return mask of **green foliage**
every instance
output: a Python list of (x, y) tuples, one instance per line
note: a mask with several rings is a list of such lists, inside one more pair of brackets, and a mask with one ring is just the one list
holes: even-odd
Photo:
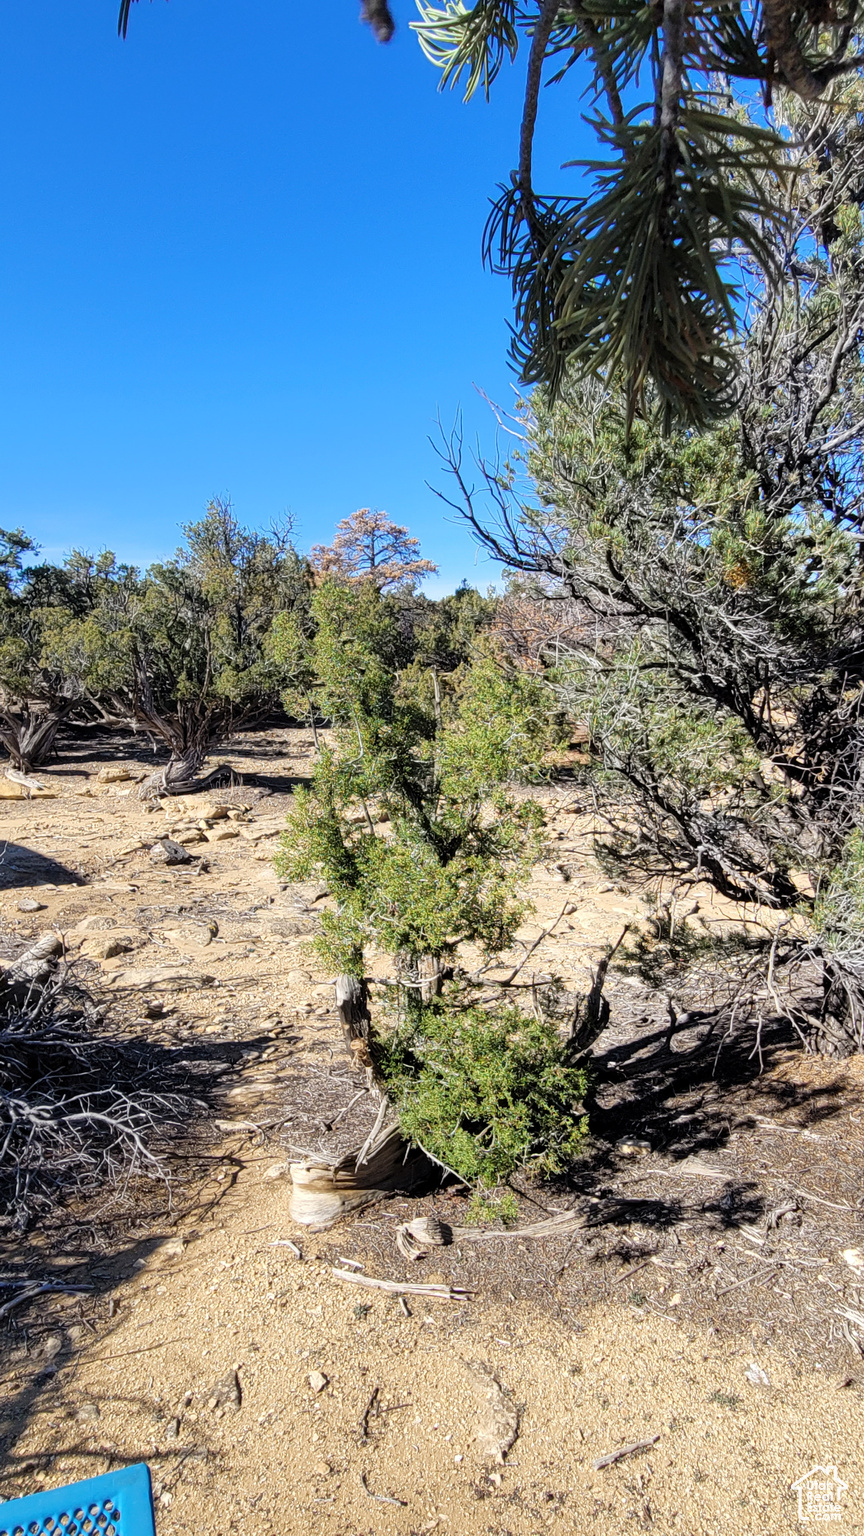
[(446, 999), (419, 1010), (377, 1046), (379, 1069), (406, 1134), (467, 1181), (493, 1188), (520, 1167), (532, 1166), (548, 1173), (561, 1172), (579, 1153), (588, 1127), (581, 1107), (587, 1085), (584, 1071), (568, 1062), (566, 1051), (553, 1028), (511, 1007), (491, 1014), (479, 1007), (453, 1008)]
[[(523, 381), (558, 389), (567, 374), (604, 379), (622, 390), (629, 420), (637, 408), (660, 409), (666, 421), (703, 427), (735, 409), (738, 358), (732, 342), (742, 293), (789, 283), (788, 234), (795, 179), (801, 172), (800, 135), (788, 128), (797, 98), (809, 105), (830, 91), (832, 102), (859, 84), (856, 25), (845, 31), (828, 7), (808, 11), (783, 0), (753, 7), (715, 3), (694, 10), (675, 4), (647, 7), (638, 0), (595, 0), (579, 7), (535, 2), (515, 8), (511, 0), (420, 0), (420, 19), (413, 24), (425, 55), (441, 72), (441, 87), (464, 81), (466, 98), (482, 87), (487, 95), (503, 64), (528, 49), (518, 164), (500, 194), (486, 233), (486, 260), (512, 279), (516, 312), (513, 354)], [(585, 172), (586, 191), (540, 196), (533, 186), (532, 149), (545, 84), (569, 89), (593, 105), (583, 119), (603, 156), (574, 162), (559, 153), (558, 164)], [(850, 228), (850, 215), (835, 227), (816, 222), (811, 241), (831, 245)], [(736, 104), (752, 97), (758, 80), (775, 107), (748, 114)], [(831, 108), (822, 116), (826, 170), (834, 152)]]
[(816, 899), (813, 915), (813, 929), (823, 950), (832, 960), (864, 974), (864, 830), (856, 826), (847, 840), (841, 855)]
[(374, 944), (410, 967), (424, 956), (445, 957), (468, 939), (492, 954), (506, 947), (528, 907), (517, 891), (538, 851), (543, 816), (534, 801), (513, 798), (510, 785), (539, 775), (550, 729), (548, 702), (536, 681), (504, 672), (487, 656), (465, 671), (460, 685), (438, 713), (420, 685), (416, 669), (398, 670), (400, 637), (393, 606), (370, 586), (353, 589), (327, 584), (314, 594), (312, 608), (317, 627), (313, 650), (323, 708), (336, 724), (337, 745), (320, 753), (311, 790), (296, 793), (277, 866), (291, 878), (323, 877), (337, 900), (337, 911), (324, 913), (320, 953), (338, 970), (357, 971), (363, 948)]
[(480, 1189), (475, 1189), (469, 1201), (466, 1215), (468, 1223), (488, 1225), (500, 1220), (505, 1228), (515, 1226), (519, 1218), (519, 1209), (517, 1200), (512, 1191), (506, 1190), (499, 1194), (491, 1195)]
[(112, 718), (127, 718), (159, 735), (177, 756), (201, 757), (236, 723), (275, 704), (283, 674), (270, 642), (274, 616), (303, 606), (309, 586), (302, 563), (284, 534), (263, 535), (242, 528), (229, 505), (212, 501), (203, 519), (184, 526), (185, 543), (172, 560), (155, 564), (143, 575), (110, 569), (96, 582), (90, 611), (53, 634), (52, 651), (55, 659)]
[[(569, 1064), (553, 1027), (508, 1008), (465, 1007), (459, 985), (429, 998), (464, 942), (493, 957), (508, 947), (530, 905), (520, 889), (540, 849), (542, 812), (533, 800), (514, 794), (514, 785), (538, 778), (550, 737), (550, 704), (538, 681), (504, 669), (481, 646), (471, 662), (460, 659), (442, 689), (431, 689), (421, 660), (400, 668), (403, 642), (398, 609), (370, 584), (351, 588), (326, 583), (313, 597), (314, 638), (311, 648), (322, 704), (334, 722), (336, 739), (317, 759), (311, 790), (297, 792), (276, 866), (295, 880), (322, 875), (336, 904), (322, 914), (317, 951), (333, 970), (362, 978), (368, 949), (390, 954), (395, 966), (387, 1029), (373, 1028), (369, 1044), (376, 1075), (397, 1107), (404, 1133), (468, 1180), (492, 1187), (520, 1165), (559, 1169), (577, 1152), (585, 1127), (580, 1109), (585, 1076)], [(444, 646), (436, 639), (433, 653), (438, 661)]]

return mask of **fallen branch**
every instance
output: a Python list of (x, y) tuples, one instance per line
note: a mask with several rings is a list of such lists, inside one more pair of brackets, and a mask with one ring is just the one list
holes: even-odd
[(594, 1470), (598, 1470), (614, 1464), (623, 1458), (649, 1450), (659, 1441), (660, 1437), (659, 1433), (644, 1441), (632, 1443), (621, 1447), (597, 1459), (593, 1463)]
[(330, 1274), (344, 1281), (368, 1288), (381, 1290), (392, 1295), (410, 1294), (451, 1301), (469, 1301), (475, 1293), (460, 1287), (454, 1287), (441, 1284), (422, 1285), (377, 1279), (358, 1273), (333, 1266)]
[(54, 1292), (85, 1292), (92, 1288), (84, 1286), (73, 1286), (45, 1282), (27, 1287), (0, 1308), (0, 1318), (2, 1318), (20, 1305), (42, 1294)]
[(498, 1231), (490, 1231), (475, 1227), (450, 1227), (435, 1217), (421, 1217), (400, 1225), (396, 1231), (396, 1243), (399, 1250), (409, 1261), (423, 1257), (423, 1252), (433, 1247), (446, 1246), (454, 1242), (481, 1242), (512, 1239), (539, 1238), (569, 1233), (587, 1225), (589, 1217), (575, 1210), (562, 1212), (527, 1227)]

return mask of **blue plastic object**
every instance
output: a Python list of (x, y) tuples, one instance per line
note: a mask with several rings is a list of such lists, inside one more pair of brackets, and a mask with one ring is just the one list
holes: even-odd
[(0, 1503), (0, 1536), (155, 1536), (155, 1528), (149, 1467), (144, 1462), (61, 1487), (43, 1490), (20, 1499)]

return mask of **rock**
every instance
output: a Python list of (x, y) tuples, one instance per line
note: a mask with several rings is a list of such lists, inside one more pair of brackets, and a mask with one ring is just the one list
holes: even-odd
[(519, 1427), (519, 1413), (509, 1389), (504, 1388), (493, 1371), (481, 1362), (466, 1362), (482, 1390), (482, 1400), (475, 1437), (475, 1441), (480, 1456), (485, 1460), (502, 1464), (518, 1435)]
[(184, 847), (193, 846), (205, 841), (205, 835), (199, 828), (193, 828), (179, 832), (174, 840)]
[(317, 1370), (309, 1373), (308, 1380), (310, 1387), (314, 1393), (319, 1394), (328, 1384), (329, 1378), (323, 1373)]
[(235, 1413), (239, 1412), (242, 1404), (242, 1395), (239, 1381), (236, 1371), (231, 1370), (214, 1385), (209, 1399), (206, 1406), (211, 1411), (217, 1411)]
[(128, 767), (121, 765), (107, 765), (100, 769), (97, 775), (97, 783), (108, 784), (126, 781), (132, 779), (132, 773)]
[(150, 858), (153, 863), (169, 866), (180, 865), (191, 862), (191, 856), (184, 847), (169, 837), (162, 837), (153, 844), (150, 851)]
[(240, 835), (239, 829), (235, 826), (231, 825), (217, 825), (219, 826), (205, 830), (204, 835), (208, 842), (218, 842), (238, 838)]
[(290, 1171), (290, 1164), (286, 1162), (273, 1163), (265, 1169), (262, 1175), (262, 1180), (270, 1182), (274, 1182), (287, 1176)]
[(163, 930), (164, 936), (173, 944), (181, 949), (186, 948), (199, 949), (207, 946), (218, 933), (218, 925), (213, 921), (208, 923), (188, 922), (176, 928), (167, 929)]
[(636, 1157), (650, 1154), (652, 1147), (650, 1142), (643, 1139), (625, 1136), (615, 1143), (615, 1149), (621, 1156)]
[(185, 1248), (185, 1240), (181, 1235), (164, 1242), (159, 1250), (160, 1257), (171, 1260), (182, 1258)]
[(40, 1353), (43, 1359), (52, 1360), (62, 1351), (64, 1344), (64, 1336), (58, 1332), (47, 1336), (42, 1345)]
[(96, 914), (92, 914), (79, 922), (71, 931), (74, 935), (110, 929), (114, 927), (114, 920), (109, 917)]
[(841, 1251), (840, 1256), (843, 1261), (858, 1274), (864, 1275), (864, 1252), (859, 1248), (849, 1248)]
[(284, 980), (289, 987), (299, 987), (307, 985), (311, 982), (311, 976), (309, 972), (301, 969), (287, 971)]
[(221, 804), (216, 800), (207, 796), (189, 794), (172, 797), (171, 811), (184, 813), (198, 818), (219, 819), (227, 816), (227, 806)]
[(176, 1416), (167, 1423), (163, 1439), (167, 1442), (175, 1441), (179, 1438), (180, 1426), (180, 1420)]
[(40, 911), (46, 909), (46, 904), (29, 897), (25, 897), (18, 901), (18, 910), (25, 913)]
[(112, 934), (100, 935), (96, 934), (83, 940), (80, 951), (85, 958), (102, 961), (110, 959), (130, 951), (132, 947), (131, 941)]
[(751, 1362), (745, 1371), (745, 1378), (751, 1385), (758, 1386), (766, 1386), (770, 1385), (769, 1377), (765, 1371), (755, 1362)]
[(97, 1403), (92, 1401), (81, 1404), (75, 1412), (75, 1420), (80, 1423), (96, 1422), (101, 1416), (99, 1407)]

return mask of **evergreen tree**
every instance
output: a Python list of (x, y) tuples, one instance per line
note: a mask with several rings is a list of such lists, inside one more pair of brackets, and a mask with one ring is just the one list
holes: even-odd
[[(864, 671), (862, 608), (864, 373), (864, 233), (858, 199), (864, 176), (858, 82), (833, 107), (830, 157), (822, 156), (824, 120), (820, 110), (799, 108), (794, 126), (813, 146), (799, 177), (795, 238), (786, 256), (796, 282), (754, 293), (750, 327), (739, 361), (745, 385), (736, 417), (702, 436), (683, 430), (661, 439), (647, 421), (628, 423), (626, 401), (596, 384), (567, 380), (557, 401), (538, 391), (526, 408), (523, 462), (485, 473), (493, 510), (483, 509), (464, 476), (456, 444), (452, 460), (476, 534), (546, 603), (568, 604), (576, 641), (545, 654), (558, 696), (588, 729), (596, 765), (594, 786), (609, 829), (603, 856), (631, 872), (684, 885), (705, 879), (751, 912), (775, 914), (754, 943), (763, 953), (762, 988), (819, 964), (821, 999), (788, 1007), (810, 1043), (832, 1053), (860, 1050), (864, 1039), (864, 947), (855, 931), (864, 903), (861, 869)], [(521, 470), (532, 478), (534, 497), (512, 499)], [(831, 252), (825, 260), (812, 236), (821, 223)]]

